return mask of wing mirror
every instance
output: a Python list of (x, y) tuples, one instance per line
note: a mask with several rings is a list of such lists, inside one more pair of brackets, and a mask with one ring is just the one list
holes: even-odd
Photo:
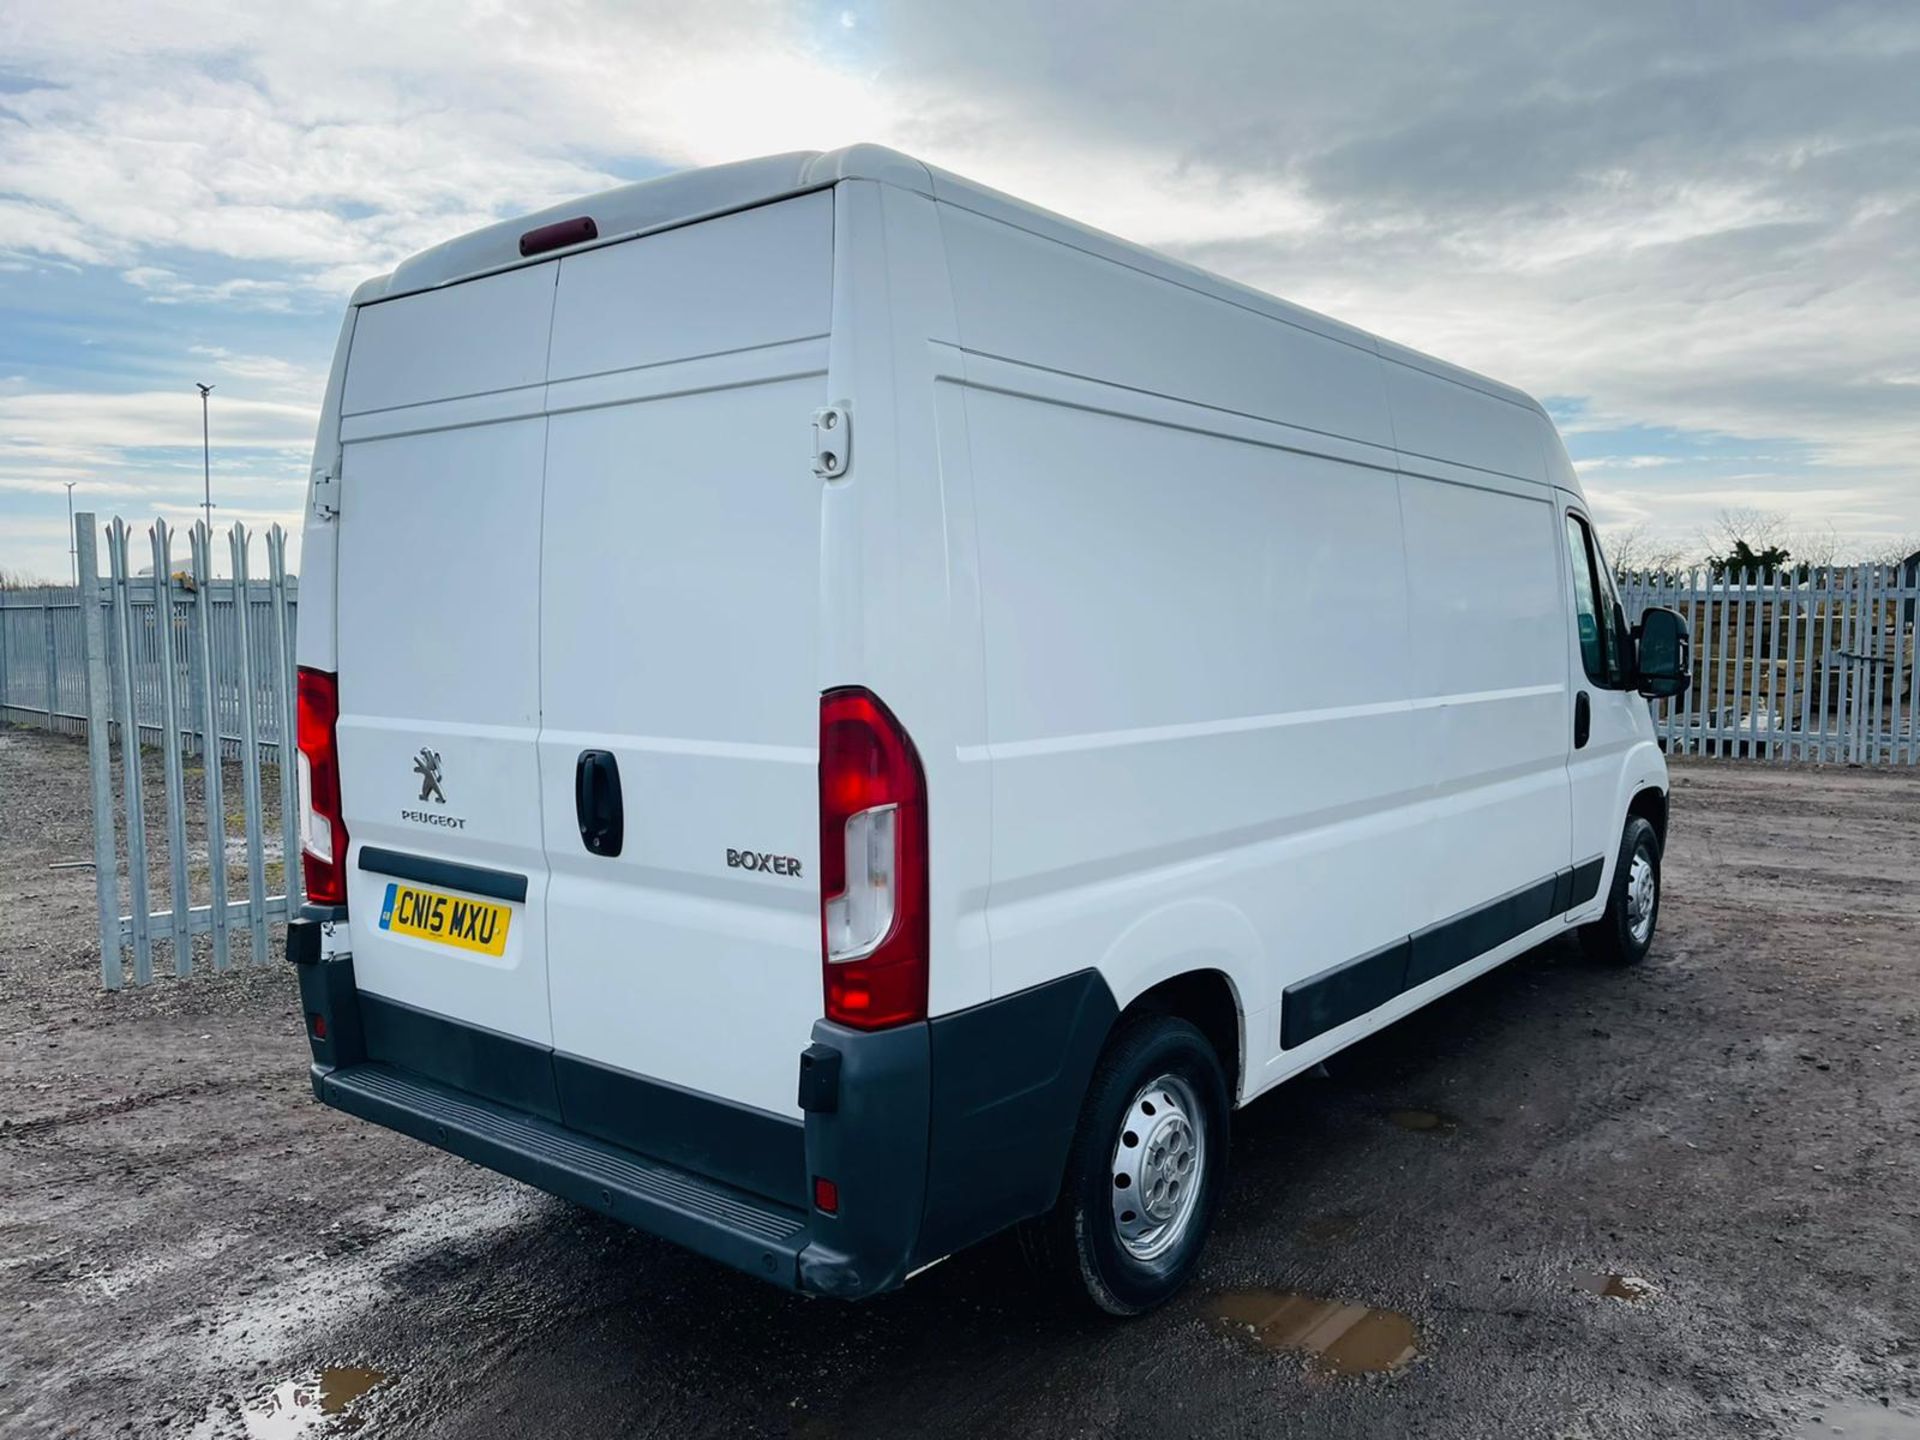
[(1647, 609), (1631, 633), (1637, 644), (1637, 672), (1639, 693), (1650, 698), (1672, 697), (1687, 689), (1692, 681), (1690, 632), (1686, 620), (1675, 611), (1660, 606)]

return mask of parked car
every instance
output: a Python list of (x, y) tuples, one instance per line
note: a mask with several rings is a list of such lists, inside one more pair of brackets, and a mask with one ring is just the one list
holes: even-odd
[(721, 165), (622, 188), (426, 250), (353, 296), (326, 394), (306, 519), (298, 687), (307, 906), (292, 926), (319, 1098), (798, 1291), (868, 1297), (1009, 1226), (1106, 1311), (1134, 1314), (1169, 1297), (1192, 1272), (1225, 1185), (1231, 1111), (1491, 967), (1574, 926), (1608, 959), (1644, 956), (1656, 923), (1669, 782), (1640, 693), (1668, 693), (1686, 667), (1677, 616), (1654, 611), (1629, 635), (1567, 455), (1540, 405), (1513, 390), (879, 148)]

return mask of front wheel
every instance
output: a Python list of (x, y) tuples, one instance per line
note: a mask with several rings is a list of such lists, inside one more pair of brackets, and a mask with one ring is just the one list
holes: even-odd
[(1605, 914), (1598, 920), (1580, 929), (1581, 943), (1590, 956), (1606, 963), (1625, 965), (1637, 963), (1649, 952), (1657, 920), (1660, 896), (1660, 844), (1654, 828), (1644, 817), (1632, 816), (1626, 824)]
[(1139, 1314), (1164, 1302), (1182, 1287), (1196, 1267), (1224, 1185), (1229, 1101), (1219, 1058), (1202, 1033), (1187, 1021), (1164, 1015), (1143, 1017), (1117, 1033), (1095, 1071), (1069, 1156), (1059, 1202), (1053, 1212), (1027, 1225), (1022, 1238), (1029, 1256), (1060, 1275), (1102, 1310), (1121, 1317)]

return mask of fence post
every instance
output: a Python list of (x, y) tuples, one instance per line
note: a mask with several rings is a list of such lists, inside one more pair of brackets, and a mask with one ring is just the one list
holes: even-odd
[(171, 564), (171, 530), (162, 518), (149, 528), (154, 562), (153, 586), (155, 628), (166, 800), (168, 809), (167, 836), (172, 899), (171, 927), (175, 974), (184, 977), (191, 972), (192, 947), (189, 927), (190, 891), (187, 858), (187, 836), (173, 645), (173, 610)]
[(1713, 667), (1721, 652), (1713, 641), (1713, 570), (1707, 570), (1699, 592), (1699, 628), (1692, 633), (1698, 636), (1692, 656), (1699, 665), (1699, 724), (1693, 734), (1693, 754), (1707, 756), (1713, 723)]
[(1877, 564), (1873, 568), (1874, 593), (1872, 614), (1875, 662), (1873, 684), (1874, 713), (1873, 718), (1873, 762), (1877, 765), (1882, 763), (1887, 722), (1886, 689), (1884, 678), (1892, 663), (1887, 654), (1887, 634), (1885, 615), (1890, 578), (1887, 568)]
[(190, 646), (190, 666), (196, 674), (204, 781), (203, 791), (210, 875), (210, 911), (214, 970), (223, 972), (230, 964), (223, 756), (218, 719), (218, 679), (213, 668), (211, 531), (204, 522), (196, 522), (189, 534), (195, 583), (194, 632)]
[(1853, 627), (1848, 650), (1855, 658), (1850, 664), (1852, 699), (1852, 719), (1849, 731), (1849, 765), (1863, 765), (1867, 760), (1865, 717), (1869, 703), (1867, 684), (1871, 669), (1862, 659), (1868, 652), (1867, 623), (1867, 579), (1865, 566), (1854, 566), (1850, 577), (1854, 594), (1850, 609)]
[(1769, 761), (1777, 760), (1779, 754), (1781, 697), (1779, 692), (1784, 680), (1780, 651), (1782, 608), (1782, 569), (1776, 566), (1768, 575), (1768, 610), (1767, 681), (1768, 735), (1764, 755)]
[(273, 688), (278, 698), (279, 745), (277, 749), (280, 786), (284, 877), (283, 888), (289, 920), (299, 905), (303, 863), (298, 832), (295, 693), (297, 684), (288, 613), (285, 555), (286, 533), (277, 523), (268, 531), (267, 546), (270, 569), (273, 626), (277, 664)]
[[(1691, 656), (1695, 675), (1690, 677), (1686, 686), (1675, 699), (1674, 708), (1678, 729), (1676, 739), (1670, 742), (1682, 756), (1690, 753), (1692, 698), (1695, 678), (1700, 670), (1697, 647)], [(1693, 635), (1693, 593), (1691, 572), (1681, 572), (1675, 576), (1674, 608), (1686, 619), (1689, 636)]]
[(41, 591), (41, 597), (46, 659), (45, 667), (46, 715), (45, 728), (50, 732), (54, 730), (57, 707), (57, 685), (58, 667), (51, 590), (44, 586)]
[(1903, 647), (1910, 645), (1914, 653), (1908, 669), (1908, 687), (1907, 728), (1908, 742), (1907, 758), (1909, 764), (1920, 764), (1920, 623), (1915, 623), (1920, 617), (1920, 572), (1903, 569), (1905, 602), (1902, 607), (1898, 631)]
[(1788, 627), (1789, 606), (1789, 572), (1777, 566), (1770, 574), (1771, 610), (1769, 620), (1769, 712), (1770, 740), (1765, 754), (1769, 761), (1778, 762), (1781, 757), (1788, 708), (1787, 679), (1790, 668), (1790, 656), (1781, 646), (1791, 646), (1791, 633)]
[(1800, 702), (1801, 739), (1799, 757), (1803, 762), (1820, 757), (1810, 728), (1813, 722), (1812, 697), (1817, 672), (1815, 667), (1816, 629), (1819, 616), (1819, 570), (1809, 567), (1806, 585), (1805, 600), (1805, 622), (1803, 628), (1803, 669)]
[(1856, 749), (1856, 763), (1870, 764), (1872, 699), (1874, 686), (1873, 643), (1871, 616), (1873, 577), (1871, 567), (1856, 567), (1859, 573), (1859, 595), (1854, 649), (1859, 656), (1856, 673), (1856, 720), (1859, 737)]
[[(1734, 634), (1732, 650), (1733, 665), (1732, 696), (1733, 716), (1731, 757), (1740, 758), (1744, 752), (1741, 728), (1743, 689), (1749, 685), (1746, 636), (1748, 617), (1748, 594), (1751, 569), (1743, 566), (1739, 571), (1737, 593), (1733, 588), (1735, 582), (1731, 569), (1727, 572), (1729, 597), (1733, 605), (1733, 622)], [(1748, 695), (1747, 711), (1751, 710), (1750, 691)]]
[[(1911, 762), (1911, 749), (1903, 741), (1903, 702), (1905, 697), (1906, 661), (1906, 605), (1905, 568), (1896, 564), (1891, 571), (1893, 603), (1891, 631), (1893, 666), (1890, 694), (1891, 721), (1889, 732), (1889, 761), (1896, 766), (1901, 764), (1903, 755)], [(1905, 716), (1906, 723), (1910, 728), (1914, 719), (1908, 711)]]
[(119, 926), (116, 842), (111, 784), (110, 717), (111, 686), (108, 675), (106, 627), (98, 581), (96, 524), (93, 512), (81, 512), (75, 516), (75, 546), (80, 585), (82, 666), (86, 690), (87, 733), (97, 911), (101, 952), (102, 986), (115, 991), (123, 985), (122, 950)]
[(145, 836), (142, 762), (134, 669), (135, 652), (133, 641), (125, 523), (117, 517), (110, 523), (108, 535), (114, 617), (115, 659), (113, 679), (120, 729), (130, 903), (129, 924), (133, 943), (135, 984), (145, 986), (151, 979), (150, 903)]
[(250, 587), (248, 571), (248, 536), (243, 524), (236, 522), (230, 530), (237, 640), (241, 719), (242, 771), (248, 854), (248, 916), (251, 934), (251, 963), (258, 965), (269, 960), (265, 916), (263, 825), (255, 691), (251, 647)]

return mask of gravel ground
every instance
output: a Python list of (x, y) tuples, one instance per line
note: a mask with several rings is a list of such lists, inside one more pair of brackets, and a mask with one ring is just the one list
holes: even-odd
[[(893, 1295), (855, 1308), (789, 1296), (312, 1102), (292, 976), (278, 963), (100, 992), (89, 873), (45, 868), (89, 853), (84, 746), (16, 728), (0, 738), (0, 1435), (213, 1436), (319, 1434), (328, 1424), (376, 1437), (769, 1434), (1423, 1436), (1920, 1436), (1920, 775), (1692, 763), (1678, 767), (1662, 930), (1647, 964), (1626, 973), (1593, 968), (1570, 943), (1543, 946), (1239, 1114), (1222, 1222), (1191, 1295), (1138, 1323), (1109, 1324), (1036, 1296), (1004, 1242), (954, 1258)], [(1387, 1374), (1347, 1375), (1216, 1318), (1247, 1313), (1255, 1286), (1374, 1308), (1369, 1335), (1406, 1338), (1415, 1355)]]

